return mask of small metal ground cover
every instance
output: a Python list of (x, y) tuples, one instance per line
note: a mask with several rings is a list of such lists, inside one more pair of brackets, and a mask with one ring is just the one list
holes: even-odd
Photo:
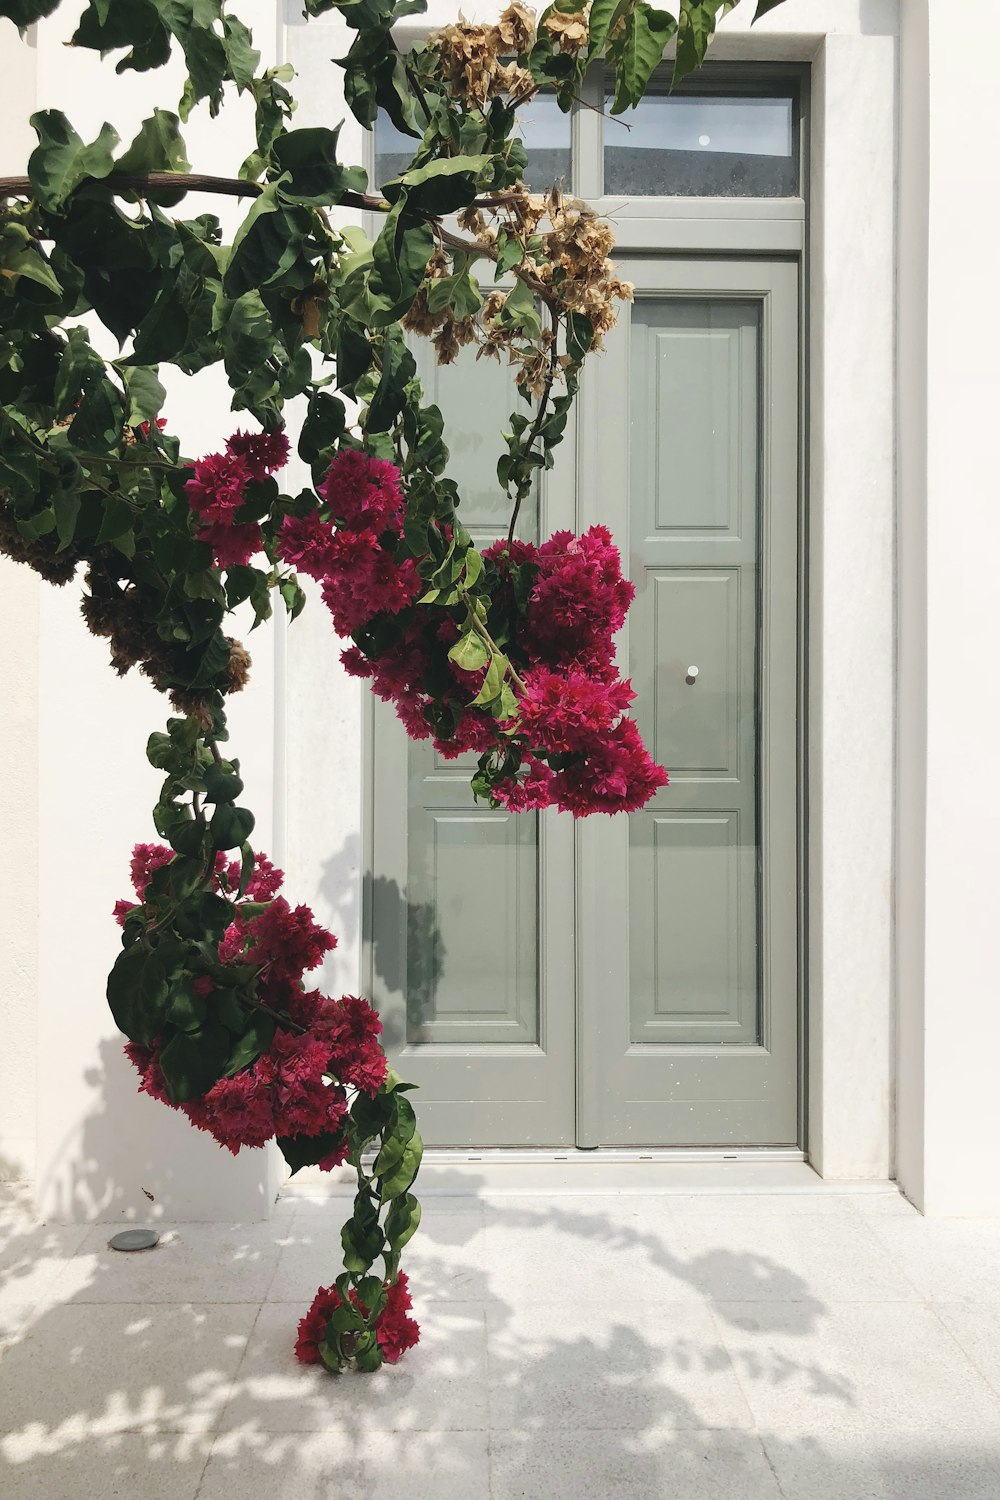
[(109, 1247), (118, 1251), (138, 1251), (153, 1248), (158, 1244), (160, 1236), (156, 1231), (149, 1228), (134, 1228), (122, 1231), (114, 1235), (109, 1242)]

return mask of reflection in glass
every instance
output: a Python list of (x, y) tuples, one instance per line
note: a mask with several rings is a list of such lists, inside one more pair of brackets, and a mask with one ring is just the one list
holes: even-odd
[(711, 94), (697, 95), (669, 94), (667, 82), (659, 82), (628, 118), (629, 130), (610, 116), (605, 122), (604, 193), (644, 196), (701, 196), (776, 197), (796, 195), (800, 187), (793, 98)]
[[(544, 192), (555, 183), (568, 187), (571, 163), (571, 116), (560, 111), (553, 94), (540, 93), (517, 110), (517, 130), (529, 155), (524, 179), (533, 191)], [(397, 176), (408, 167), (419, 145), (419, 140), (401, 133), (381, 111), (374, 126), (374, 184), (379, 186)]]
[(568, 189), (570, 185), (571, 161), (571, 116), (560, 110), (554, 95), (540, 92), (527, 104), (519, 107), (517, 114), (519, 133), (529, 157), (523, 178), (533, 192), (545, 192), (556, 183)]

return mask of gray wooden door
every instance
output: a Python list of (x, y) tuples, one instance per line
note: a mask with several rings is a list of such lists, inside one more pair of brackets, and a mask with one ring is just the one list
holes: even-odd
[(581, 415), (580, 500), (584, 521), (601, 518), (614, 530), (638, 592), (618, 649), (638, 693), (634, 709), (650, 750), (670, 771), (671, 784), (638, 814), (582, 822), (578, 831), (580, 909), (595, 916), (580, 923), (578, 1143), (585, 1145), (780, 1145), (797, 1141), (798, 1022), (796, 778), (797, 636), (797, 270), (793, 264), (649, 259), (623, 263), (622, 275), (636, 284), (636, 297), (585, 392)]
[[(422, 1128), (429, 1143), (457, 1146), (786, 1145), (797, 1141), (798, 1061), (796, 767), (797, 595), (797, 270), (792, 263), (650, 258), (622, 264), (637, 297), (586, 376), (576, 425), (548, 477), (526, 532), (605, 522), (614, 532), (638, 594), (618, 651), (637, 692), (635, 711), (649, 746), (671, 772), (671, 784), (640, 814), (573, 822), (562, 814), (515, 816), (475, 806), (467, 784), (473, 759), (447, 762), (406, 739), (389, 709), (374, 707), (370, 915), (371, 981), (396, 1067), (419, 1084)], [(421, 371), (446, 416), (464, 523), (485, 544), (505, 529), (494, 473), (498, 421), (512, 408), (509, 376), (466, 355), (455, 366)]]

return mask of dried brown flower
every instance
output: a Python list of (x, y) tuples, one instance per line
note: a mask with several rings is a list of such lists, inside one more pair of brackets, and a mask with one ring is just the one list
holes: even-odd
[(252, 664), (252, 658), (240, 641), (230, 637), (225, 637), (230, 647), (230, 657), (227, 669), (227, 684), (229, 693), (235, 693), (242, 690), (249, 679), (249, 671)]
[(558, 43), (561, 51), (569, 53), (578, 51), (588, 43), (589, 31), (587, 20), (582, 12), (568, 13), (553, 10), (543, 22), (544, 28), (551, 38)]

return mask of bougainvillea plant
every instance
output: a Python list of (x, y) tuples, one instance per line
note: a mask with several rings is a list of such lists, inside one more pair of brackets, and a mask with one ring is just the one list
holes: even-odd
[[(612, 643), (633, 595), (608, 531), (560, 532), (536, 547), (515, 537), (519, 510), (562, 436), (585, 358), (599, 347), (632, 289), (614, 274), (610, 226), (557, 186), (542, 196), (527, 189), (517, 110), (543, 88), (570, 110), (588, 68), (602, 59), (614, 82), (613, 114), (636, 106), (671, 40), (678, 79), (699, 65), (727, 0), (681, 0), (675, 16), (639, 0), (560, 0), (537, 15), (515, 0), (491, 23), (455, 22), (401, 51), (393, 24), (426, 8), (422, 0), (305, 0), (306, 15), (338, 10), (352, 38), (340, 65), (348, 108), (370, 130), (381, 110), (414, 145), (407, 169), (371, 190), (364, 170), (338, 160), (338, 124), (294, 129), (290, 67), (262, 68), (249, 28), (218, 0), (88, 0), (71, 43), (115, 56), (117, 72), (156, 70), (179, 49), (187, 74), (177, 112), (156, 107), (124, 150), (110, 123), (87, 143), (55, 108), (31, 117), (37, 140), (24, 177), (0, 181), (0, 549), (54, 584), (82, 583), (85, 624), (108, 643), (114, 670), (143, 672), (175, 709), (146, 752), (165, 779), (152, 818), (161, 843), (136, 846), (131, 870), (136, 899), (117, 905), (123, 940), (106, 992), (142, 1088), (234, 1152), (276, 1140), (292, 1170), (351, 1164), (358, 1193), (342, 1235), (344, 1268), (302, 1319), (296, 1351), (303, 1361), (373, 1370), (417, 1341), (401, 1253), (420, 1220), (412, 1187), (423, 1152), (406, 1084), (387, 1066), (377, 1016), (363, 997), (326, 997), (307, 980), (336, 940), (281, 893), (283, 876), (250, 842), (254, 824), (226, 728), (226, 699), (246, 684), (251, 659), (226, 622), (240, 605), (267, 620), (275, 593), (292, 619), (305, 606), (304, 575), (331, 613), (346, 668), (394, 705), (408, 733), (450, 756), (478, 752), (472, 794), (515, 811), (553, 806), (579, 816), (640, 808), (664, 781), (627, 712), (633, 692), (617, 673)], [(511, 503), (508, 531), (481, 551), (463, 527), (438, 408), (424, 402), (410, 343), (424, 335), (445, 364), (467, 345), (511, 365), (524, 409), (510, 415), (496, 477)], [(161, 366), (189, 375), (221, 365), (243, 426), (219, 437), (218, 451), (191, 457), (165, 414)], [(231, 92), (253, 99), (256, 134), (237, 179), (194, 174), (180, 128), (198, 106), (216, 115)], [(60, 0), (0, 0), (0, 15), (23, 29), (55, 10)], [(205, 194), (252, 200), (228, 244)], [(293, 495), (280, 488), (292, 433), (313, 483)], [(330, 223), (333, 207), (381, 216), (376, 238)]]

